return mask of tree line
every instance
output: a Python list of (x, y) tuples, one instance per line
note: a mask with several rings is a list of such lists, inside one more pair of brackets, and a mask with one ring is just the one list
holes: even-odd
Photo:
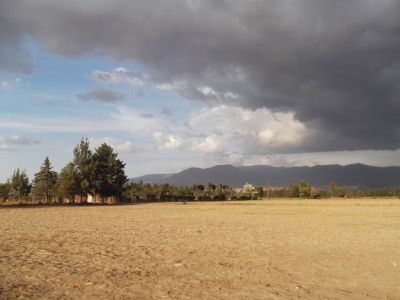
[(113, 148), (105, 143), (91, 151), (88, 139), (82, 139), (73, 151), (73, 160), (63, 167), (59, 173), (55, 172), (47, 156), (31, 182), (25, 171), (19, 168), (15, 170), (6, 183), (0, 183), (0, 201), (24, 204), (35, 203), (86, 203), (92, 197), (90, 202), (106, 203), (131, 202), (194, 201), (208, 201), (241, 200), (280, 198), (311, 198), (316, 199), (320, 198), (345, 197), (353, 198), (368, 197), (400, 197), (400, 188), (361, 189), (341, 187), (332, 182), (324, 190), (313, 187), (304, 180), (300, 180), (296, 183), (287, 187), (279, 188), (270, 188), (256, 187), (248, 182), (241, 188), (233, 188), (227, 185), (210, 183), (207, 185), (175, 186), (168, 184), (151, 184), (140, 182), (128, 182), (125, 172), (125, 164), (118, 158), (118, 154), (114, 152)]
[(349, 188), (337, 186), (333, 181), (324, 189), (313, 187), (304, 180), (299, 180), (298, 182), (289, 186), (280, 188), (273, 188), (257, 187), (249, 183), (244, 184), (243, 188), (235, 188), (225, 185), (217, 185), (210, 183), (206, 186), (202, 185), (196, 185), (180, 187), (167, 184), (152, 184), (140, 182), (136, 183), (130, 183), (125, 186), (124, 200), (130, 202), (194, 201), (240, 200), (272, 199), (276, 198), (305, 199), (340, 198), (358, 198), (371, 197), (375, 198), (384, 197), (396, 197), (400, 198), (400, 188), (387, 188), (367, 189)]
[(262, 188), (257, 188), (247, 182), (241, 189), (234, 189), (227, 185), (210, 183), (206, 185), (178, 186), (167, 184), (152, 184), (140, 182), (136, 183), (130, 183), (125, 186), (124, 200), (130, 202), (152, 202), (175, 201), (212, 201), (235, 200), (242, 200), (259, 199)]
[(268, 188), (263, 190), (263, 198), (309, 198), (313, 199), (326, 198), (380, 198), (393, 197), (400, 198), (400, 187), (394, 188), (384, 187), (386, 188), (360, 188), (354, 187), (354, 188), (343, 186), (339, 186), (334, 182), (330, 182), (326, 188), (317, 188), (312, 186), (304, 180), (300, 180), (295, 184), (282, 188)]
[(118, 200), (122, 197), (127, 178), (124, 171), (125, 165), (122, 161), (118, 159), (118, 154), (114, 152), (112, 147), (104, 143), (91, 152), (89, 143), (87, 139), (82, 139), (78, 145), (73, 149), (73, 160), (63, 167), (59, 173), (55, 172), (51, 163), (47, 156), (43, 163), (31, 182), (24, 170), (16, 169), (6, 183), (0, 184), (0, 199), (4, 201), (7, 199), (21, 203), (51, 203), (78, 202), (83, 203), (88, 201), (88, 195), (96, 196), (99, 202), (104, 202), (107, 198), (112, 197)]

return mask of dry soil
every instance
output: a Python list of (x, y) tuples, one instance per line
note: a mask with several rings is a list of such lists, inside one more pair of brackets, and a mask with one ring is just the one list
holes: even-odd
[(303, 201), (273, 200), (241, 202), (199, 203), (176, 203), (83, 207), (0, 208), (0, 299), (24, 298), (39, 299), (254, 299), (400, 299), (400, 200), (379, 200), (335, 200)]

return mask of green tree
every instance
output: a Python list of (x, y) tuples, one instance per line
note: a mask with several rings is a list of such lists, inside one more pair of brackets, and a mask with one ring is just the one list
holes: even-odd
[(74, 148), (73, 152), (74, 156), (73, 163), (76, 169), (77, 187), (77, 191), (83, 199), (89, 193), (93, 193), (93, 164), (92, 153), (89, 147), (89, 143), (87, 139), (82, 139), (78, 145)]
[(287, 194), (288, 192), (288, 197), (291, 198), (298, 198), (299, 196), (299, 189), (298, 185), (291, 185), (288, 187)]
[(216, 185), (212, 183), (209, 183), (207, 189), (209, 191), (215, 191), (216, 187)]
[(124, 169), (125, 165), (122, 161), (117, 158), (118, 154), (114, 152), (112, 147), (104, 143), (98, 147), (93, 155), (94, 181), (93, 180), (94, 187), (94, 191), (100, 195), (104, 197), (111, 196), (115, 196), (120, 197), (123, 191), (123, 187), (127, 181)]
[(77, 174), (73, 163), (68, 163), (60, 172), (58, 179), (57, 188), (59, 194), (72, 200), (75, 195), (79, 193), (79, 184)]
[(309, 198), (311, 194), (311, 187), (306, 181), (302, 180), (298, 181), (296, 185), (297, 185), (299, 194), (300, 199), (301, 198)]
[(9, 181), (11, 188), (10, 192), (14, 199), (14, 200), (18, 199), (20, 203), (24, 197), (26, 197), (30, 194), (31, 187), (28, 176), (27, 177), (26, 171), (23, 171), (18, 168), (13, 173)]
[(53, 171), (53, 168), (48, 157), (46, 157), (45, 160), (40, 168), (39, 172), (34, 175), (33, 184), (33, 192), (35, 196), (42, 197), (45, 201), (47, 203), (50, 197), (55, 195), (55, 190), (57, 182), (57, 172)]
[(7, 200), (10, 194), (11, 188), (11, 184), (10, 186), (9, 182), (5, 182), (7, 183), (0, 183), (0, 200), (3, 201)]

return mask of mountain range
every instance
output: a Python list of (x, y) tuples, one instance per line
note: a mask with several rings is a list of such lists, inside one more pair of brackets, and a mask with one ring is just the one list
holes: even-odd
[(208, 168), (190, 168), (174, 174), (154, 174), (146, 175), (131, 179), (132, 182), (138, 182), (141, 180), (145, 183), (166, 183), (180, 186), (198, 184), (206, 185), (210, 182), (216, 184), (225, 184), (234, 187), (240, 187), (247, 182), (251, 183), (258, 186), (281, 187), (290, 185), (302, 179), (316, 187), (326, 187), (330, 182), (334, 182), (338, 185), (342, 186), (364, 188), (368, 188), (391, 187), (400, 186), (400, 167), (378, 167), (359, 164), (345, 165), (347, 166), (333, 165), (321, 165), (309, 167), (276, 167), (265, 165), (245, 166), (219, 165)]

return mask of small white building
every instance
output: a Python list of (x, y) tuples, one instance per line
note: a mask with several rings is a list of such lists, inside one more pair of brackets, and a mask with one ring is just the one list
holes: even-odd
[(95, 203), (95, 199), (91, 194), (87, 194), (87, 203)]

